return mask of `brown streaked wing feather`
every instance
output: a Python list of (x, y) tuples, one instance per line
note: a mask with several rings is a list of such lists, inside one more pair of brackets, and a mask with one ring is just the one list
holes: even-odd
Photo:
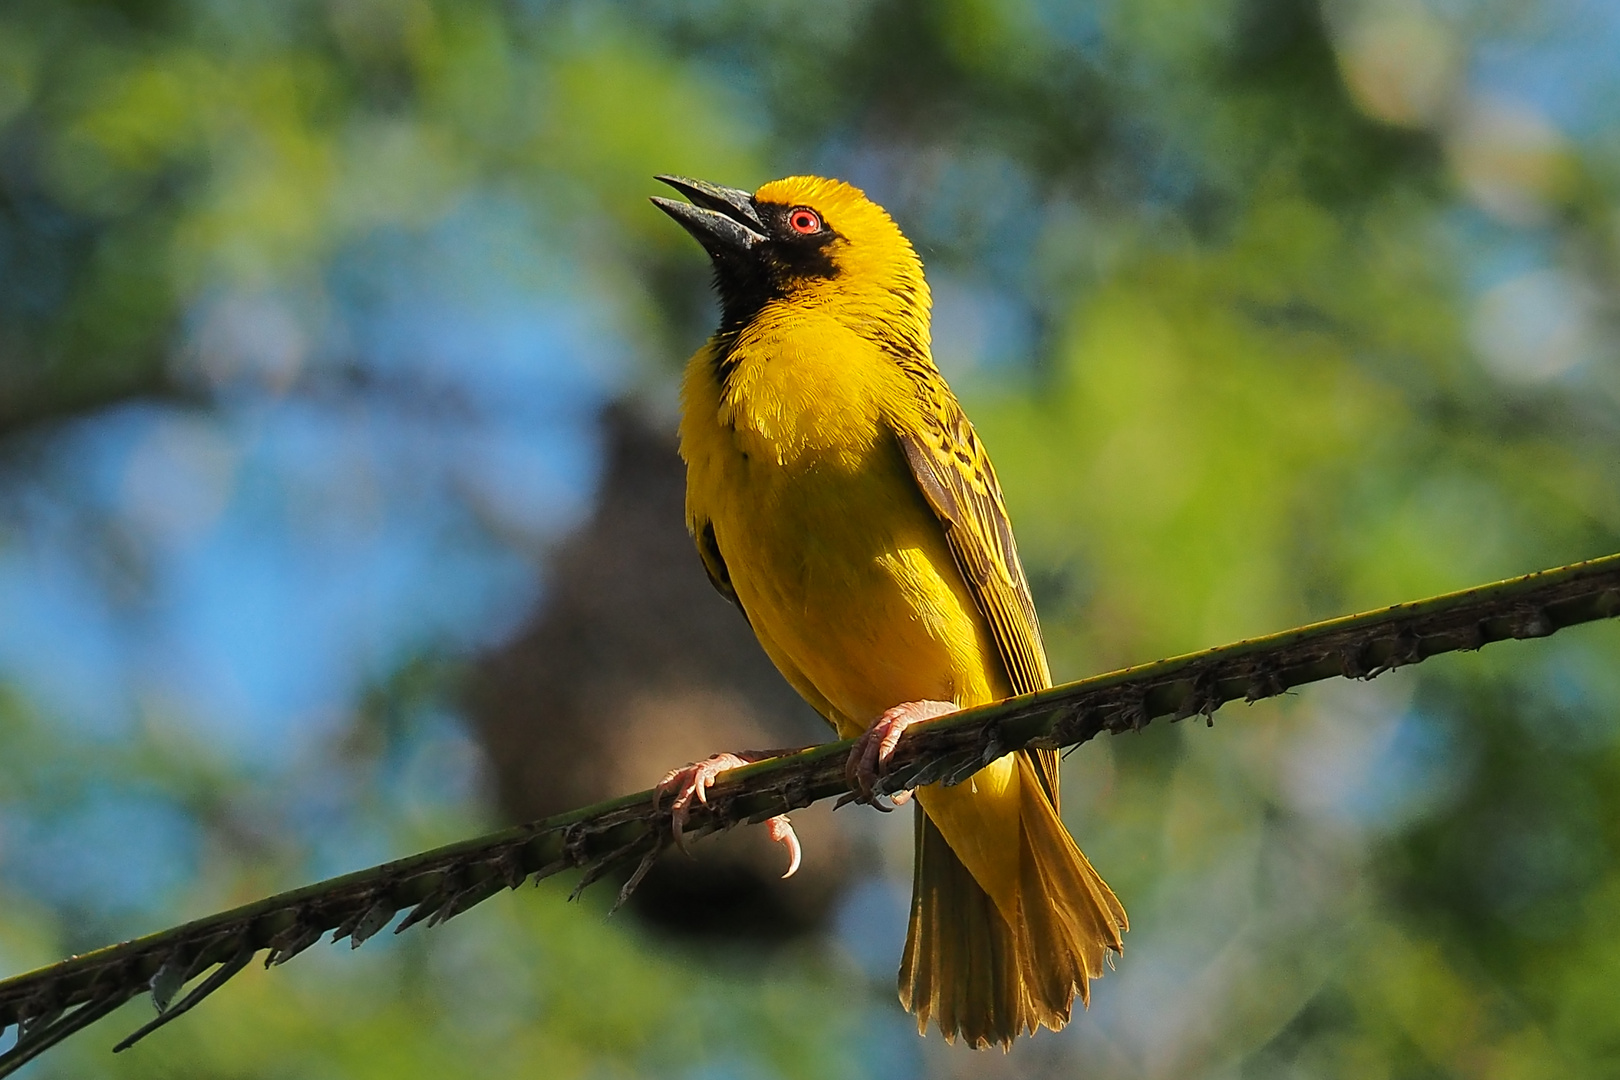
[(948, 543), (981, 611), (990, 624), (1014, 692), (1020, 694), (1050, 687), (1051, 683), (1036, 613), (1018, 555), (997, 479), (981, 443), (954, 398), (942, 397), (926, 414), (924, 431), (901, 431), (898, 436), (915, 479), (946, 530)]
[[(1050, 688), (1051, 679), (1036, 612), (1018, 554), (999, 484), (988, 456), (959, 404), (933, 373), (915, 373), (920, 394), (924, 401), (923, 422), (914, 429), (897, 425), (896, 436), (921, 491), (945, 529), (948, 545), (992, 633), (1015, 695)], [(1037, 751), (1033, 756), (1039, 777), (1055, 805), (1057, 762), (1055, 751)]]

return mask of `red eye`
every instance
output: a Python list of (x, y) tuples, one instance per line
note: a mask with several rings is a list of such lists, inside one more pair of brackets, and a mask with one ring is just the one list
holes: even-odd
[(816, 212), (806, 207), (796, 207), (789, 213), (788, 222), (791, 228), (796, 232), (803, 235), (813, 234), (820, 231), (822, 227), (822, 222)]

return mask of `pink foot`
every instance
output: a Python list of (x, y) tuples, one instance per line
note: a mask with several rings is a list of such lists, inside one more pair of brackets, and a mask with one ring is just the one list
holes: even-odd
[[(959, 707), (953, 703), (934, 700), (923, 700), (899, 704), (885, 711), (861, 737), (852, 751), (846, 765), (846, 777), (853, 788), (860, 792), (866, 802), (872, 802), (874, 786), (893, 754), (903, 733), (912, 725), (941, 717), (959, 711)], [(895, 806), (902, 805), (910, 799), (911, 793), (908, 789), (890, 797)]]
[[(737, 753), (722, 753), (668, 772), (655, 786), (653, 797), (655, 812), (664, 794), (674, 792), (675, 798), (671, 805), (671, 830), (677, 845), (686, 850), (683, 833), (693, 799), (707, 807), (707, 789), (715, 783), (720, 774), (777, 755), (773, 753), (744, 751)], [(783, 878), (791, 877), (801, 866), (802, 848), (787, 815), (783, 814), (764, 821), (770, 838), (786, 846), (790, 862)]]

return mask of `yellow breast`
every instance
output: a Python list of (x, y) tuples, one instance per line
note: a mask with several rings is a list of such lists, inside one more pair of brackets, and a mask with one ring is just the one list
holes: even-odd
[(692, 359), (683, 390), (682, 452), (688, 463), (688, 513), (696, 531), (710, 525), (736, 592), (760, 640), (784, 675), (847, 737), (862, 732), (882, 710), (901, 702), (928, 698), (978, 704), (1009, 693), (993, 643), (946, 545), (943, 530), (921, 494), (891, 433), (915, 395), (901, 372), (868, 342), (834, 321), (799, 310), (789, 319), (771, 318), (768, 308), (730, 349), (723, 372), (708, 348)]

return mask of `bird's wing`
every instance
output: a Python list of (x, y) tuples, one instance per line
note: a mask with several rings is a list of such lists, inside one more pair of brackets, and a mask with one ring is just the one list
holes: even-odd
[[(948, 545), (997, 646), (1015, 695), (1051, 687), (1051, 679), (1035, 607), (1018, 555), (999, 484), (987, 453), (955, 398), (932, 372), (916, 379), (923, 402), (920, 423), (895, 424), (896, 434), (915, 480), (945, 530)], [(1056, 801), (1056, 754), (1045, 750), (1035, 754), (1037, 770), (1049, 795)]]
[(703, 519), (700, 523), (694, 521), (693, 538), (709, 580), (718, 592), (742, 611), (742, 606), (731, 580), (729, 571), (720, 551), (712, 522)]
[(945, 528), (948, 544), (983, 616), (989, 623), (1015, 694), (1050, 688), (1051, 680), (1034, 604), (1020, 562), (999, 485), (987, 454), (959, 405), (945, 391), (924, 411), (924, 423), (897, 433), (910, 468), (927, 501)]

